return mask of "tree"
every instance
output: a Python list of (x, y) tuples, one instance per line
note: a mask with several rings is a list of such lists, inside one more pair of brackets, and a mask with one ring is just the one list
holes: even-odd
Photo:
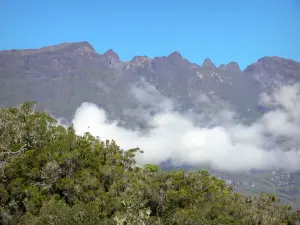
[(0, 183), (0, 224), (105, 224), (109, 225), (120, 224), (134, 225), (139, 224), (149, 225), (172, 224), (184, 224), (188, 225), (201, 224), (223, 224), (276, 225), (280, 224), (293, 225), (299, 223), (300, 213), (291, 211), (291, 206), (279, 204), (279, 198), (268, 194), (252, 197), (244, 196), (236, 192), (222, 180), (212, 176), (206, 171), (187, 172), (183, 170), (173, 171), (162, 171), (158, 165), (146, 164), (143, 168), (136, 165), (135, 156), (143, 152), (137, 148), (125, 151), (113, 141), (103, 141), (87, 133), (82, 136), (76, 135), (72, 125), (67, 128), (58, 125), (56, 121), (45, 113), (34, 111), (34, 103), (26, 103), (18, 108), (0, 109), (0, 134), (2, 173)]

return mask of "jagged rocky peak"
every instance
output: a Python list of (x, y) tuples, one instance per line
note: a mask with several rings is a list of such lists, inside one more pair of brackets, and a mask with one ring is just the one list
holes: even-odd
[(146, 56), (136, 56), (134, 57), (133, 58), (130, 62), (136, 64), (142, 64), (144, 62), (152, 60), (148, 57)]
[[(168, 61), (181, 67), (183, 67), (191, 65), (191, 64), (187, 59), (183, 58), (183, 57), (178, 51), (174, 51), (174, 52), (167, 56), (166, 58), (167, 58)], [(161, 59), (166, 57), (161, 57), (160, 57)]]
[(239, 66), (238, 63), (231, 61), (230, 63), (226, 64), (222, 64), (220, 65), (220, 69), (224, 70), (228, 70), (241, 71)]
[(272, 63), (286, 60), (286, 59), (275, 56), (266, 56), (261, 58), (259, 59), (258, 59), (257, 63), (269, 64), (273, 64)]
[(177, 62), (183, 60), (183, 58), (181, 54), (177, 51), (172, 52), (169, 56), (166, 57), (169, 59), (175, 62)]
[[(300, 69), (300, 62), (298, 62), (294, 60), (280, 57), (276, 56), (267, 56), (261, 58), (256, 61), (258, 62), (252, 63), (253, 64), (247, 66), (244, 72), (249, 73), (265, 71), (274, 72), (273, 70), (281, 70), (286, 69), (288, 68), (290, 75), (292, 70), (293, 71), (299, 71)], [(299, 73), (295, 72), (295, 75)]]
[(238, 64), (239, 63), (237, 63), (233, 61), (231, 61), (231, 62), (227, 64), (228, 68), (236, 70), (239, 70), (240, 72), (240, 68)]
[(253, 63), (249, 65), (245, 68), (243, 72), (248, 73), (254, 73), (262, 68), (262, 64), (261, 64), (257, 62), (255, 63)]
[(298, 67), (299, 67), (300, 63), (294, 60), (281, 57), (275, 56), (267, 56), (265, 57), (260, 58), (257, 62), (258, 63), (269, 66), (273, 66), (275, 67), (279, 65), (287, 66)]
[(113, 51), (113, 49), (110, 49), (106, 51), (103, 55), (108, 56), (106, 57), (110, 57), (108, 58), (115, 61), (120, 61), (120, 58), (118, 54)]
[(202, 65), (203, 67), (216, 68), (215, 64), (208, 58), (206, 58), (203, 63)]

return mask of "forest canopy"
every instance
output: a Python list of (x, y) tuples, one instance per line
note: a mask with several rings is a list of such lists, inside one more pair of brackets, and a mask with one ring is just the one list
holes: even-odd
[(66, 224), (145, 225), (166, 224), (183, 225), (214, 225), (231, 224), (260, 225), (299, 224), (300, 213), (292, 211), (289, 205), (279, 204), (279, 198), (270, 194), (262, 194), (256, 197), (250, 197), (235, 192), (226, 182), (211, 175), (206, 171), (187, 172), (183, 170), (165, 171), (161, 170), (159, 166), (150, 164), (140, 167), (136, 165), (135, 156), (143, 152), (138, 148), (125, 151), (113, 141), (103, 140), (88, 133), (82, 136), (76, 135), (73, 126), (64, 127), (46, 113), (35, 110), (36, 102), (27, 102), (16, 108), (0, 108), (0, 224)]

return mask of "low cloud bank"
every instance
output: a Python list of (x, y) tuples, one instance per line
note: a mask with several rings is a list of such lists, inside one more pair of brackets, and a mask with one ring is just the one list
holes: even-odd
[(210, 114), (211, 120), (219, 122), (213, 126), (206, 126), (202, 123), (196, 123), (195, 117), (208, 119), (207, 115), (190, 113), (182, 114), (175, 111), (172, 106), (172, 101), (156, 94), (154, 88), (140, 88), (134, 87), (132, 93), (142, 104), (148, 104), (159, 111), (153, 115), (145, 113), (139, 116), (145, 115), (151, 128), (146, 133), (135, 130), (126, 129), (117, 125), (117, 122), (108, 122), (105, 111), (91, 103), (84, 103), (77, 109), (73, 122), (76, 131), (79, 135), (88, 132), (103, 139), (114, 139), (124, 149), (140, 147), (145, 153), (136, 157), (139, 164), (150, 163), (159, 164), (168, 160), (175, 166), (189, 165), (194, 166), (208, 165), (216, 170), (227, 171), (243, 171), (251, 169), (284, 169), (292, 171), (300, 169), (300, 85), (295, 85), (282, 88), (271, 94), (263, 94), (259, 102), (270, 109), (260, 119), (248, 126), (234, 119), (235, 112), (225, 107)]

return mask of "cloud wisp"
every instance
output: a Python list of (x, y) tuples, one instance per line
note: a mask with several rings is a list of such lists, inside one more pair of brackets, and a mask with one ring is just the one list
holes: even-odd
[(300, 169), (300, 155), (298, 151), (300, 147), (300, 85), (284, 87), (269, 95), (265, 94), (261, 95), (261, 103), (272, 109), (264, 114), (256, 121), (250, 125), (246, 125), (235, 120), (233, 116), (235, 112), (225, 108), (210, 114), (211, 120), (219, 121), (217, 124), (206, 126), (202, 123), (196, 123), (195, 117), (208, 119), (207, 115), (190, 113), (182, 114), (175, 111), (171, 100), (159, 95), (159, 93), (153, 94), (154, 89), (150, 87), (145, 89), (134, 87), (132, 94), (143, 104), (147, 104), (158, 111), (154, 115), (139, 113), (140, 116), (145, 115), (151, 128), (144, 132), (128, 129), (118, 126), (116, 121), (112, 123), (108, 121), (104, 110), (91, 103), (84, 103), (77, 109), (73, 122), (76, 131), (79, 135), (88, 132), (103, 139), (114, 139), (124, 149), (139, 147), (145, 152), (137, 157), (138, 164), (150, 163), (159, 164), (168, 160), (175, 166), (189, 165), (194, 166), (208, 165), (215, 170), (228, 171), (245, 171), (251, 169), (277, 169), (296, 170)]

